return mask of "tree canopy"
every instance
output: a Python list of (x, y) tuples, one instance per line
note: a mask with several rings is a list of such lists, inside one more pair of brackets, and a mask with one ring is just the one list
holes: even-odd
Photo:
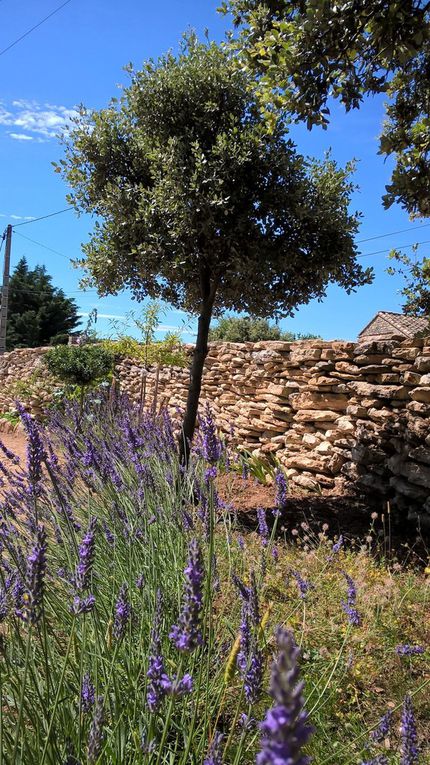
[(225, 316), (219, 319), (217, 323), (210, 331), (209, 338), (211, 341), (222, 340), (230, 342), (254, 342), (266, 340), (279, 340), (292, 341), (319, 338), (320, 336), (313, 334), (294, 333), (290, 331), (282, 332), (278, 325), (271, 323), (265, 318)]
[(131, 82), (118, 101), (95, 113), (83, 108), (74, 128), (65, 139), (65, 156), (59, 167), (73, 191), (68, 200), (78, 209), (98, 215), (92, 237), (84, 247), (83, 265), (101, 294), (112, 294), (128, 286), (136, 298), (162, 298), (176, 307), (199, 315), (199, 322), (184, 429), (186, 443), (192, 438), (194, 427), (211, 316), (225, 310), (245, 311), (257, 316), (290, 315), (299, 304), (324, 296), (329, 282), (337, 283), (349, 291), (369, 281), (372, 271), (363, 269), (357, 260), (354, 239), (359, 219), (349, 211), (352, 166), (341, 169), (330, 157), (321, 162), (305, 159), (285, 136), (281, 120), (268, 136), (260, 109), (252, 93), (247, 75), (236, 67), (228, 52), (212, 43), (200, 44), (191, 36), (177, 57), (171, 54), (145, 64), (141, 71), (131, 71)]
[(395, 167), (383, 201), (386, 207), (398, 200), (411, 215), (428, 215), (430, 211), (430, 121), (429, 112), (430, 84), (430, 3), (419, 0), (268, 0), (229, 0), (222, 7), (232, 13), (235, 26), (239, 30), (234, 46), (240, 50), (241, 64), (257, 78), (260, 100), (269, 120), (276, 120), (279, 109), (286, 110), (297, 120), (304, 120), (310, 128), (315, 125), (327, 126), (330, 116), (330, 98), (339, 99), (347, 111), (359, 107), (365, 95), (383, 93), (388, 95), (387, 115), (380, 141), (380, 154), (395, 156)]
[(402, 276), (404, 280), (404, 286), (400, 293), (404, 299), (403, 312), (408, 315), (419, 316), (426, 318), (430, 321), (430, 257), (417, 258), (417, 251), (418, 247), (416, 244), (412, 257), (400, 251), (394, 249), (390, 254), (390, 259), (397, 264), (386, 269), (391, 274), (398, 274)]
[(9, 288), (8, 319), (6, 345), (8, 350), (25, 347), (35, 347), (63, 342), (67, 342), (68, 334), (77, 328), (80, 322), (75, 301), (66, 297), (63, 291), (52, 285), (52, 277), (48, 275), (44, 266), (36, 266), (33, 270), (29, 269), (26, 259), (22, 258), (17, 265), (10, 279)]

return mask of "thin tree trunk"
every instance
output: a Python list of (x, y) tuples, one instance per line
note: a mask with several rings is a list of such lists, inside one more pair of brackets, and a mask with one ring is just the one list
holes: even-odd
[(208, 350), (208, 337), (213, 305), (215, 294), (209, 294), (208, 288), (206, 298), (202, 302), (201, 312), (198, 321), (198, 330), (197, 337), (190, 374), (190, 381), (187, 398), (187, 402), (179, 444), (181, 465), (188, 466), (191, 444), (195, 428), (199, 401), (201, 389), (201, 384), (204, 365)]

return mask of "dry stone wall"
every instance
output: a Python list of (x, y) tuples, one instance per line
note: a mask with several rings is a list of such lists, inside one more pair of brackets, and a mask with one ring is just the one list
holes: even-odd
[[(206, 360), (201, 399), (211, 404), (220, 428), (232, 436), (237, 444), (245, 449), (274, 455), (284, 466), (292, 484), (307, 490), (342, 491), (352, 488), (388, 499), (405, 514), (430, 518), (430, 339), (418, 339), (401, 343), (388, 341), (364, 343), (310, 341), (295, 343), (272, 341), (253, 343), (212, 343)], [(157, 386), (157, 406), (167, 405), (173, 414), (185, 404), (189, 373), (187, 369), (171, 368), (143, 371), (140, 362), (127, 358), (118, 363), (117, 374), (121, 386), (134, 401), (139, 399), (143, 374), (146, 378), (146, 403), (151, 404)], [(13, 400), (7, 392), (9, 380), (29, 378), (47, 349), (11, 352), (0, 359), (0, 411), (13, 406)], [(39, 409), (42, 403), (34, 397), (33, 409)], [(46, 397), (53, 391), (49, 381)]]

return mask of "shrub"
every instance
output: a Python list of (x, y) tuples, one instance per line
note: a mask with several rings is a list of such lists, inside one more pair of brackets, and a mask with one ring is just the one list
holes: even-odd
[(97, 345), (88, 344), (79, 346), (58, 346), (47, 352), (42, 359), (51, 374), (71, 386), (75, 386), (79, 389), (82, 409), (85, 391), (108, 378), (112, 371), (114, 360), (114, 356), (107, 348)]
[(94, 345), (85, 345), (83, 346), (59, 346), (47, 352), (43, 358), (44, 362), (51, 373), (64, 382), (82, 388), (86, 388), (107, 378), (112, 371), (113, 359), (112, 353), (106, 348)]

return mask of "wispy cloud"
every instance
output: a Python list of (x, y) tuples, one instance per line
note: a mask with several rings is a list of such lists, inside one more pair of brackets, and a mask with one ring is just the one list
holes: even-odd
[(10, 214), (0, 213), (0, 217), (3, 218), (9, 218), (13, 220), (20, 220), (27, 221), (34, 220), (35, 216), (23, 216), (14, 214)]
[(9, 136), (14, 140), (44, 142), (54, 138), (67, 127), (71, 120), (77, 113), (75, 109), (60, 105), (55, 105), (18, 99), (6, 104), (0, 101), (0, 125), (17, 129), (16, 131), (7, 131)]
[(27, 135), (23, 133), (20, 133), (8, 132), (8, 135), (12, 138), (16, 140), (23, 141), (31, 141), (35, 140), (33, 136)]

